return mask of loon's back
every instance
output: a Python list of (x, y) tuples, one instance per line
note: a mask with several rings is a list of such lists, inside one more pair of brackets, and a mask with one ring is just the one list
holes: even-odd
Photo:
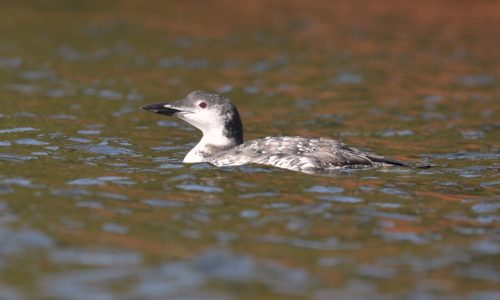
[(409, 166), (405, 163), (397, 160), (387, 158), (369, 153), (365, 153), (358, 149), (349, 147), (342, 143), (335, 140), (323, 138), (285, 137), (268, 137), (260, 139), (248, 141), (233, 148), (215, 154), (207, 160), (217, 166), (236, 166), (251, 163), (268, 165), (298, 171), (332, 170), (347, 167), (359, 167), (379, 165), (388, 165)]

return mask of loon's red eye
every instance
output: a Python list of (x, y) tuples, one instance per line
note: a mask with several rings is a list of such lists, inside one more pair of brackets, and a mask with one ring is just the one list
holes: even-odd
[(199, 107), (204, 108), (206, 108), (207, 105), (206, 102), (200, 102), (199, 105)]

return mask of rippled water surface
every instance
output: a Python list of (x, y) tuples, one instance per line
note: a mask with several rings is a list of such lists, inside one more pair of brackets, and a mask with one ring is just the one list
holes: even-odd
[[(0, 299), (470, 299), (500, 299), (500, 214), (499, 72), (500, 8), (495, 1), (435, 1), (416, 5), (409, 1), (216, 1), (145, 1), (4, 1), (0, 10)], [(343, 171), (328, 176), (309, 175), (254, 165), (219, 169), (206, 164), (182, 165), (182, 158), (199, 137), (199, 133), (180, 121), (139, 110), (141, 105), (180, 98), (195, 88), (225, 93), (239, 108), (245, 124), (247, 140), (276, 134), (333, 137), (355, 146), (399, 159), (435, 164), (431, 169), (374, 169)]]

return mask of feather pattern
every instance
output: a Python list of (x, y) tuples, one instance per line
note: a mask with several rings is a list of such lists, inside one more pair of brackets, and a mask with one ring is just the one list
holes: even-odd
[(406, 166), (405, 163), (392, 159), (386, 159), (385, 157), (363, 152), (335, 140), (323, 138), (285, 137), (267, 137), (260, 139), (246, 142), (228, 150), (219, 152), (208, 158), (207, 161), (217, 166), (228, 166), (241, 165), (251, 163), (264, 164), (297, 171), (312, 170), (330, 170), (342, 168), (347, 166), (352, 167), (358, 167), (380, 165), (397, 165)]

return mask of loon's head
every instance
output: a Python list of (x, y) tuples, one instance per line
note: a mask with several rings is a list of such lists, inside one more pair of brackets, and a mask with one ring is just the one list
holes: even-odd
[(184, 98), (174, 102), (170, 102), (147, 105), (141, 108), (146, 110), (165, 115), (178, 117), (202, 131), (204, 135), (216, 136), (221, 135), (229, 140), (236, 145), (243, 143), (243, 126), (237, 109), (228, 99), (220, 95), (201, 91), (193, 91)]

